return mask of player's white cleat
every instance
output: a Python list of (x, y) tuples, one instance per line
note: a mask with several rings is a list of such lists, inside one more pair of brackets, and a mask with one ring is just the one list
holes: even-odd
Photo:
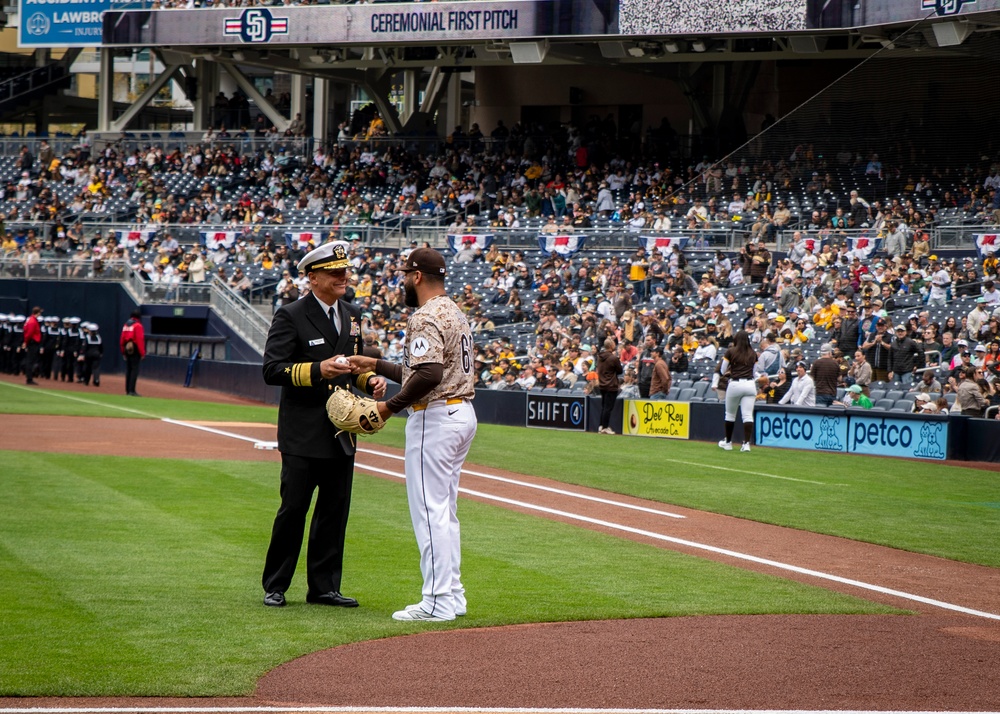
[(730, 451), (732, 450), (732, 443), (725, 440), (721, 440), (717, 443), (719, 447), (725, 450)]
[(446, 618), (431, 614), (424, 610), (420, 604), (417, 604), (408, 606), (403, 610), (392, 613), (392, 619), (399, 621), (422, 622), (445, 622), (453, 620), (455, 618)]
[(751, 451), (750, 444), (746, 442), (744, 442), (741, 447), (740, 451), (743, 452), (747, 452), (747, 453)]
[[(460, 599), (456, 597), (456, 604), (455, 615), (458, 617), (464, 617), (467, 613), (467, 605), (464, 597), (460, 598)], [(422, 604), (419, 603), (410, 605), (405, 608), (407, 611), (418, 610), (422, 610)]]

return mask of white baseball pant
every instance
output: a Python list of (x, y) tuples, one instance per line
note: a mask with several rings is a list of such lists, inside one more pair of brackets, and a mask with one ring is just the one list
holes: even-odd
[(743, 422), (752, 422), (754, 405), (757, 393), (756, 382), (751, 379), (732, 380), (727, 387), (725, 401), (725, 422), (735, 422), (737, 408), (741, 411)]
[(449, 404), (441, 400), (431, 403), (422, 411), (411, 410), (406, 427), (405, 472), (410, 515), (420, 554), (420, 567), (423, 578), (421, 608), (431, 614), (450, 620), (466, 611), (465, 591), (461, 581), (461, 550), (460, 527), (457, 515), (457, 501), (460, 473), (477, 429), (476, 413), (470, 401)]

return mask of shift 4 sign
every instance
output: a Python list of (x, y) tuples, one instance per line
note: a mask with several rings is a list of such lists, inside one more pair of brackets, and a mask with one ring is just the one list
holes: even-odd
[(577, 397), (549, 395), (539, 395), (528, 393), (527, 398), (526, 426), (531, 427), (575, 430), (586, 431), (586, 397), (581, 396)]

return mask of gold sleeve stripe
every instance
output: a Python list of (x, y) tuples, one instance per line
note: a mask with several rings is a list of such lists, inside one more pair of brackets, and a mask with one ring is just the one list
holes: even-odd
[(293, 386), (302, 387), (311, 387), (311, 369), (312, 363), (299, 363), (292, 366), (292, 382)]
[(368, 384), (371, 378), (375, 376), (374, 372), (368, 371), (370, 372), (363, 373), (356, 378), (355, 386), (360, 391), (368, 393)]

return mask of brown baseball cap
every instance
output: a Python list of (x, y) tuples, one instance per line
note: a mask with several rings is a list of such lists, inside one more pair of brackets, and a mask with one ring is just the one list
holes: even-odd
[(418, 271), (430, 275), (437, 275), (442, 276), (446, 275), (446, 269), (444, 257), (437, 251), (431, 248), (419, 248), (412, 251), (406, 259), (403, 268), (403, 272), (409, 272)]

